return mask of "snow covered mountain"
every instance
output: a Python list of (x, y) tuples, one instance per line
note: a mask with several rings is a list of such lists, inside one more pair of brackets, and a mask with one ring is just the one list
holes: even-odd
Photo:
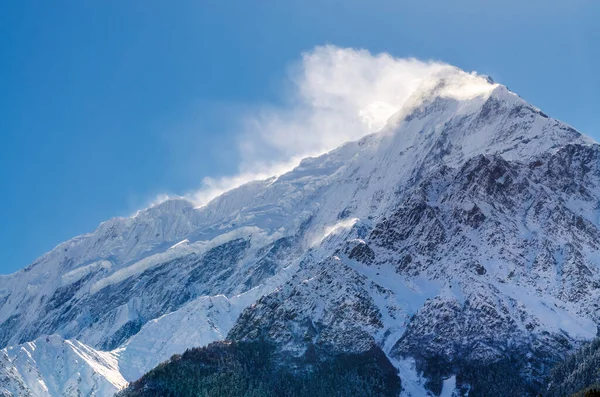
[[(97, 356), (116, 358), (121, 376), (130, 382), (173, 354), (223, 338), (250, 340), (266, 336), (286, 355), (300, 356), (311, 346), (338, 352), (362, 352), (377, 344), (399, 369), (405, 395), (439, 394), (450, 387), (476, 395), (484, 368), (520, 378), (515, 392), (525, 394), (535, 388), (548, 366), (596, 334), (600, 318), (600, 187), (599, 146), (570, 127), (544, 114), (504, 87), (478, 75), (452, 70), (426, 82), (380, 132), (348, 144), (319, 157), (306, 159), (294, 170), (276, 178), (253, 182), (226, 193), (199, 209), (184, 199), (172, 199), (128, 217), (106, 221), (93, 232), (61, 244), (28, 267), (12, 275), (0, 276), (0, 346), (12, 351), (54, 333)], [(37, 384), (11, 359), (4, 360), (4, 378), (35, 395)], [(51, 362), (68, 362), (69, 348), (32, 364), (44, 380), (57, 378)], [(116, 387), (113, 363), (108, 361), (92, 373)], [(64, 388), (49, 395), (70, 395)], [(78, 360), (85, 369), (88, 360)]]
[(38, 338), (34, 341), (4, 349), (0, 351), (0, 395), (7, 396), (29, 396), (36, 397), (74, 395), (99, 396), (111, 395), (128, 384), (119, 372), (116, 357), (110, 353), (97, 351), (79, 342), (65, 340), (57, 335), (53, 335)]

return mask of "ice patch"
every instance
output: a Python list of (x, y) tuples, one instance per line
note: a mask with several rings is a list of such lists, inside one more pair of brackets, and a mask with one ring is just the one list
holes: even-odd
[(398, 360), (388, 357), (392, 363), (398, 370), (398, 376), (400, 377), (402, 384), (402, 390), (399, 397), (421, 397), (431, 395), (424, 386), (425, 380), (418, 373), (416, 369), (416, 364), (414, 359), (410, 358)]
[(458, 394), (455, 394), (456, 386), (456, 376), (452, 376), (449, 378), (444, 380), (443, 385), (442, 391), (439, 397), (454, 397)]
[(183, 240), (175, 244), (169, 248), (170, 249), (168, 250), (173, 249), (181, 245), (188, 244), (189, 242), (188, 238)]

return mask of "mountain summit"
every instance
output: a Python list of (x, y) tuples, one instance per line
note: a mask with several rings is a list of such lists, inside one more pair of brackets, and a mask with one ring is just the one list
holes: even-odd
[[(600, 147), (567, 125), (550, 117), (506, 88), (482, 76), (451, 69), (425, 82), (379, 132), (346, 144), (322, 156), (304, 159), (297, 168), (276, 178), (252, 182), (223, 194), (199, 209), (184, 199), (171, 199), (126, 218), (108, 220), (91, 233), (63, 243), (20, 272), (0, 278), (0, 339), (6, 363), (15, 362), (16, 346), (56, 334), (71, 344), (117, 360), (120, 375), (131, 382), (175, 353), (225, 339), (251, 343), (265, 338), (282, 358), (301, 359), (315, 350), (325, 354), (361, 354), (379, 348), (399, 371), (404, 396), (449, 393), (485, 395), (485, 382), (494, 381), (502, 395), (534, 395), (551, 365), (597, 333), (600, 316), (600, 217)], [(4, 379), (19, 379), (0, 390), (17, 395), (58, 395), (50, 391), (40, 394), (16, 364), (3, 373)], [(113, 370), (81, 371), (84, 386), (109, 374), (115, 379)], [(54, 366), (38, 364), (37, 382), (52, 382)], [(52, 359), (65, 360), (69, 348)], [(81, 372), (76, 365), (66, 371)], [(115, 388), (122, 383), (109, 381)]]

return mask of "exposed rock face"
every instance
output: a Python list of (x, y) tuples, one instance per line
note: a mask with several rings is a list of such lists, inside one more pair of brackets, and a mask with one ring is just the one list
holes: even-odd
[(277, 178), (250, 183), (227, 193), (200, 209), (183, 200), (171, 200), (127, 218), (108, 221), (92, 233), (62, 244), (23, 271), (0, 278), (0, 344), (5, 347), (54, 333), (83, 342), (98, 350), (113, 350), (127, 379), (132, 380), (178, 351), (227, 337), (238, 340), (268, 339), (286, 359), (301, 358), (310, 351), (359, 354), (377, 346), (398, 366), (406, 394), (439, 393), (450, 378), (460, 393), (481, 394), (482, 382), (494, 374), (519, 378), (513, 385), (502, 384), (505, 395), (534, 393), (548, 367), (585, 340), (595, 337), (600, 319), (600, 207), (600, 147), (566, 125), (552, 119), (500, 85), (483, 80), (471, 87), (472, 78), (457, 71), (457, 75), (418, 92), (381, 132), (347, 144), (320, 157), (305, 159), (296, 169)]

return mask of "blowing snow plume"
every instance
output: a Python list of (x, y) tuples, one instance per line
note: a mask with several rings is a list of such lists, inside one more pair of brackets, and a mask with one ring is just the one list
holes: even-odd
[(242, 119), (238, 145), (241, 161), (238, 175), (217, 179), (205, 178), (201, 189), (191, 194), (190, 198), (199, 205), (203, 205), (220, 194), (251, 180), (262, 179), (283, 173), (297, 165), (302, 158), (318, 155), (333, 149), (348, 141), (355, 140), (381, 129), (391, 115), (397, 112), (421, 83), (428, 78), (455, 68), (443, 63), (422, 61), (412, 58), (396, 58), (386, 53), (373, 55), (369, 51), (331, 46), (320, 46), (302, 54), (301, 61), (291, 67), (288, 75), (291, 89), (287, 93), (282, 106), (264, 106)]

